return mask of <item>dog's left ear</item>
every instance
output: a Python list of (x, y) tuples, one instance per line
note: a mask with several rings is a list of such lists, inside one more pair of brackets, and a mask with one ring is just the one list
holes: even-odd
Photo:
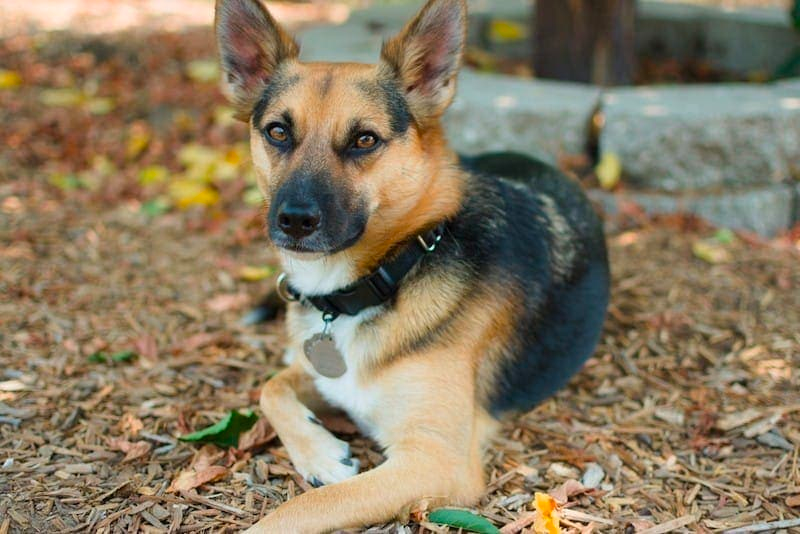
[(278, 24), (264, 6), (257, 0), (217, 0), (215, 12), (216, 18), (215, 26), (223, 78), (223, 90), (236, 108), (237, 117), (247, 121), (255, 105), (282, 62), (298, 57), (299, 47), (295, 40)]
[(466, 35), (467, 15), (465, 0), (429, 0), (413, 20), (409, 22), (399, 34), (385, 43), (381, 53), (382, 67), (390, 70), (390, 74), (397, 79), (405, 93), (412, 113), (419, 122), (439, 118), (450, 104), (455, 94), (456, 78), (461, 62)]

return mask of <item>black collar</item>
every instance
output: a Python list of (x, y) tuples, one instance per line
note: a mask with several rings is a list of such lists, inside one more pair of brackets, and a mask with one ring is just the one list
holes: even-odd
[(435, 250), (444, 233), (443, 223), (430, 230), (418, 235), (401, 246), (401, 250), (390, 260), (378, 267), (375, 271), (344, 288), (325, 295), (303, 295), (290, 285), (285, 272), (278, 277), (278, 292), (285, 300), (296, 301), (313, 306), (323, 313), (323, 318), (327, 321), (331, 321), (340, 315), (354, 316), (367, 308), (384, 304), (395, 296), (403, 279), (422, 258)]

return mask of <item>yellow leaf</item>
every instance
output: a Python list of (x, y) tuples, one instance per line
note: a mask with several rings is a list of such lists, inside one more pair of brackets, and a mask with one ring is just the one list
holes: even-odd
[(40, 96), (41, 103), (47, 106), (56, 107), (76, 107), (82, 104), (85, 100), (85, 96), (80, 90), (73, 88), (55, 88), (53, 89), (45, 89), (41, 91)]
[(86, 109), (93, 115), (105, 115), (114, 110), (116, 105), (114, 99), (107, 97), (94, 97), (86, 100), (85, 105)]
[(170, 195), (174, 200), (177, 207), (181, 209), (186, 209), (193, 206), (212, 206), (219, 202), (220, 198), (218, 192), (205, 184), (190, 180), (184, 179), (173, 182), (170, 186), (169, 191)]
[(204, 83), (216, 82), (220, 77), (220, 73), (217, 61), (211, 59), (193, 60), (187, 64), (186, 72), (190, 79), (197, 82)]
[(130, 130), (126, 146), (126, 157), (130, 160), (134, 160), (146, 150), (150, 143), (151, 137), (149, 132), (146, 127), (140, 124), (134, 124)]
[(534, 523), (534, 532), (537, 534), (561, 534), (560, 523), (560, 517), (557, 508), (557, 504), (554, 498), (549, 495), (544, 493), (536, 492), (534, 501), (534, 505), (538, 513)]
[(214, 122), (221, 126), (229, 126), (235, 124), (239, 122), (235, 117), (235, 111), (232, 107), (226, 106), (219, 106), (214, 109)]
[(491, 21), (489, 28), (489, 39), (494, 42), (499, 42), (499, 43), (519, 41), (523, 39), (527, 36), (527, 30), (524, 25), (514, 21), (498, 19)]
[(221, 154), (212, 148), (206, 146), (190, 143), (181, 148), (178, 155), (179, 162), (186, 168), (186, 179), (198, 182), (206, 183), (211, 181), (217, 162), (223, 159)]
[(269, 266), (245, 266), (240, 269), (239, 274), (239, 278), (248, 282), (257, 282), (268, 278), (274, 274), (276, 268)]
[(141, 185), (148, 185), (165, 182), (169, 175), (168, 169), (160, 165), (153, 165), (143, 168), (139, 173), (139, 181)]
[(709, 240), (698, 240), (693, 243), (692, 248), (693, 254), (698, 258), (710, 264), (717, 264), (729, 262), (733, 259), (731, 255), (720, 243)]
[(10, 89), (18, 87), (22, 84), (22, 79), (21, 75), (17, 72), (12, 70), (0, 69), (0, 89)]
[(622, 172), (622, 166), (620, 158), (614, 152), (605, 152), (595, 169), (598, 180), (602, 188), (606, 190), (611, 190), (619, 183)]
[(263, 196), (260, 190), (256, 187), (251, 187), (244, 191), (243, 198), (244, 202), (248, 205), (253, 206), (258, 206), (263, 205), (264, 201)]

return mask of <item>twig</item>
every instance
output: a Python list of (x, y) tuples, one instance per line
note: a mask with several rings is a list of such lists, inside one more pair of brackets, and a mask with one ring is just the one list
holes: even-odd
[(690, 514), (669, 521), (653, 527), (640, 531), (639, 534), (664, 534), (693, 523), (697, 521), (697, 516)]
[(800, 526), (800, 518), (793, 519), (770, 522), (764, 522), (742, 527), (739, 527), (723, 531), (723, 534), (742, 534), (782, 529)]
[(223, 504), (201, 496), (194, 492), (182, 491), (180, 493), (182, 497), (193, 502), (201, 504), (242, 517), (250, 516), (250, 514), (234, 506)]

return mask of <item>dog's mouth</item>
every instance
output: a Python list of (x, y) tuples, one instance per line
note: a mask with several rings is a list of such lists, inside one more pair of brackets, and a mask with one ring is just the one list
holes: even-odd
[(345, 234), (347, 237), (343, 239), (338, 239), (325, 235), (325, 232), (319, 232), (308, 237), (300, 239), (296, 239), (288, 236), (282, 232), (270, 230), (270, 238), (275, 246), (290, 253), (304, 256), (313, 255), (319, 256), (331, 255), (342, 251), (354, 245), (361, 237), (365, 230), (366, 224), (357, 224), (349, 233)]

